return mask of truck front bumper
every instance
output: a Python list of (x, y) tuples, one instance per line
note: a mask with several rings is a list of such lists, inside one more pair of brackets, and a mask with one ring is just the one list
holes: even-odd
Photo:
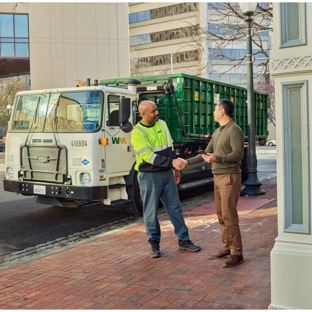
[(36, 183), (29, 181), (22, 181), (8, 180), (4, 177), (3, 184), (4, 190), (7, 191), (25, 195), (43, 196), (50, 197), (61, 198), (73, 200), (82, 200), (80, 201), (89, 200), (96, 201), (108, 198), (107, 197), (107, 186), (83, 186), (61, 185), (46, 183)]

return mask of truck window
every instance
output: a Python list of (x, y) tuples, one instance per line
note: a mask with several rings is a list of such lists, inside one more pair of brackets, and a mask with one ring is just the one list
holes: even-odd
[(33, 94), (21, 95), (17, 98), (16, 103), (13, 108), (11, 129), (12, 131), (33, 132), (77, 132), (94, 131), (100, 129), (103, 103), (103, 93), (100, 91), (92, 91), (90, 92), (68, 92), (48, 94)]
[(114, 95), (108, 95), (108, 99), (107, 103), (108, 103), (106, 118), (106, 124), (109, 126), (115, 127), (119, 127), (119, 106), (120, 96)]

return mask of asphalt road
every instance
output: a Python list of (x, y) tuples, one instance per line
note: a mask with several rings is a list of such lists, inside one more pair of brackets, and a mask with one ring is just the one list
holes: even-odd
[[(66, 208), (36, 204), (34, 197), (27, 197), (8, 192), (3, 192), (4, 161), (0, 156), (0, 256), (7, 255), (13, 252), (18, 251), (81, 232), (91, 230), (98, 227), (102, 227), (116, 221), (132, 217), (122, 206), (118, 208), (96, 204), (75, 208)], [(258, 178), (260, 181), (269, 176), (276, 174), (276, 147), (257, 147)], [(212, 187), (202, 187), (180, 192), (180, 198), (183, 206), (195, 200), (205, 200), (205, 198), (212, 196)]]

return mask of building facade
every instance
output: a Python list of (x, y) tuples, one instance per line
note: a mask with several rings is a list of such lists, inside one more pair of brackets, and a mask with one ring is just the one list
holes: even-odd
[(312, 309), (311, 291), (312, 287), (312, 233), (311, 229), (312, 219), (312, 129), (311, 125), (312, 115), (312, 102), (311, 98), (312, 88), (312, 21), (310, 17), (312, 13), (312, 3), (273, 3), (274, 13), (274, 46), (271, 59), (271, 73), (275, 80), (277, 131), (277, 169), (278, 235), (271, 253), (271, 309)]
[[(180, 72), (240, 86), (246, 87), (247, 81), (247, 73), (246, 60), (242, 61), (240, 66), (233, 66), (237, 61), (231, 61), (230, 57), (237, 58), (246, 56), (246, 39), (242, 35), (240, 40), (231, 40), (227, 43), (222, 45), (222, 49), (217, 49), (221, 42), (209, 37), (208, 31), (214, 30), (222, 36), (222, 29), (227, 29), (231, 27), (230, 23), (237, 23), (237, 20), (233, 21), (233, 17), (220, 18), (220, 13), (215, 9), (224, 6), (218, 3), (192, 2), (180, 3), (174, 2), (168, 3), (158, 2), (136, 2), (129, 4), (130, 64), (131, 76), (159, 75)], [(258, 65), (264, 62), (264, 55), (259, 52), (259, 47), (255, 44), (252, 49), (255, 53), (254, 74), (261, 73)], [(271, 48), (271, 38), (268, 31), (261, 33), (261, 45), (268, 55)], [(275, 126), (269, 122), (269, 139), (275, 138)], [(267, 19), (263, 26), (269, 27), (271, 22)], [(262, 82), (255, 79), (255, 84)], [(245, 23), (240, 20), (244, 28)]]
[(1, 64), (0, 77), (6, 77), (14, 75), (31, 74), (31, 89), (66, 87), (74, 86), (76, 80), (113, 78), (125, 76), (129, 76), (129, 43), (128, 20), (128, 3), (78, 3), (40, 3), (36, 2), (28, 3), (18, 3), (9, 2), (0, 4), (0, 60)]
[[(131, 59), (132, 65), (131, 70), (133, 74), (161, 74), (170, 73), (171, 60), (169, 55), (174, 54), (173, 61), (174, 71), (187, 73), (235, 85), (246, 85), (246, 61), (241, 62), (241, 66), (231, 69), (236, 61), (229, 58), (238, 59), (246, 55), (246, 41), (244, 35), (238, 40), (230, 40), (220, 48), (220, 41), (207, 34), (214, 31), (222, 36), (229, 36), (222, 33), (222, 29), (228, 29), (232, 27), (230, 23), (237, 23), (239, 19), (234, 21), (232, 17), (227, 17), (226, 12), (222, 13), (216, 11), (216, 4), (212, 5), (208, 3), (197, 2), (177, 3), (148, 3), (129, 3), (129, 23)], [(261, 45), (269, 55), (271, 43), (268, 32), (263, 32), (261, 36)], [(254, 44), (255, 60), (255, 71), (261, 62), (264, 56), (259, 52), (259, 48)]]
[[(144, 3), (129, 3), (129, 20), (131, 71), (131, 76), (150, 75), (154, 75), (170, 73), (172, 64), (174, 72), (183, 72), (187, 74), (197, 75), (201, 75), (201, 63), (202, 55), (200, 45), (191, 45), (200, 42), (200, 27), (201, 21), (199, 12), (201, 11), (202, 4), (196, 2), (188, 3), (179, 3), (175, 2), (161, 3), (155, 3), (148, 2)], [(172, 52), (174, 54), (171, 59)]]

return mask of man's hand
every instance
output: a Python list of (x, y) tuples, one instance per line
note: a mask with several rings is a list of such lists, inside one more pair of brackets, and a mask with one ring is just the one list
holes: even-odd
[(176, 184), (179, 184), (181, 180), (181, 176), (179, 170), (175, 169), (174, 169), (174, 176)]
[(210, 163), (215, 162), (216, 160), (216, 156), (212, 153), (208, 153), (206, 154), (201, 154), (203, 159), (207, 162)]
[(172, 165), (175, 169), (180, 170), (181, 170), (185, 169), (188, 165), (187, 161), (186, 160), (181, 158), (176, 158), (178, 159), (174, 159), (172, 162)]

